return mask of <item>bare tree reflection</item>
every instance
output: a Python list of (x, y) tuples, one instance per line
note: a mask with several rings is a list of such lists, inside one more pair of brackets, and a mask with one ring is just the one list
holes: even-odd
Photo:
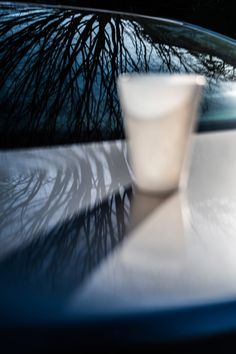
[(150, 23), (146, 25), (144, 20), (139, 22), (133, 18), (123, 17), (106, 13), (100, 14), (64, 9), (36, 7), (25, 7), (21, 5), (1, 5), (0, 39), (0, 61), (1, 65), (0, 92), (0, 106), (1, 116), (0, 127), (2, 147), (11, 146), (62, 143), (74, 141), (88, 141), (119, 138), (123, 137), (123, 129), (119, 104), (116, 92), (116, 79), (119, 73), (124, 71), (193, 72), (205, 74), (213, 84), (218, 80), (233, 79), (236, 70), (219, 57), (185, 47), (171, 44), (170, 32), (160, 25), (153, 36)]
[(125, 234), (125, 230), (128, 224), (130, 207), (131, 190), (127, 189), (116, 193), (103, 202), (98, 203), (93, 209), (85, 211), (77, 216), (60, 223), (49, 231), (35, 237), (30, 244), (23, 248), (19, 248), (12, 253), (0, 263), (0, 274), (8, 275), (10, 279), (18, 278), (22, 283), (36, 287), (43, 287), (50, 291), (60, 293), (66, 293), (79, 285), (83, 280), (101, 261), (105, 257), (123, 240)]
[(104, 199), (117, 192), (123, 193), (124, 186), (130, 185), (130, 177), (125, 159), (126, 151), (125, 145), (120, 142), (115, 142), (65, 147), (58, 149), (9, 152), (0, 153), (2, 163), (0, 169), (0, 205), (1, 209), (0, 226), (0, 258), (15, 248), (23, 245), (39, 235), (68, 219), (72, 219), (75, 215), (102, 203)]
[(10, 152), (1, 153), (2, 166), (0, 168), (0, 206), (1, 210), (0, 225), (0, 275), (9, 274), (9, 280), (13, 276), (19, 277), (24, 282), (43, 285), (54, 291), (65, 291), (79, 284), (97, 264), (123, 240), (129, 219), (131, 195), (130, 178), (125, 159), (126, 148), (121, 142), (94, 144), (68, 147), (59, 149)]

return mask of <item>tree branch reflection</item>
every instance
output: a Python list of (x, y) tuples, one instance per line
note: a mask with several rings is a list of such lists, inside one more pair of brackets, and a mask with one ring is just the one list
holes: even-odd
[(16, 277), (35, 286), (44, 286), (51, 291), (65, 292), (80, 284), (88, 273), (123, 240), (129, 221), (130, 207), (132, 192), (130, 185), (130, 178), (125, 159), (126, 148), (119, 142), (115, 142), (71, 147), (41, 150), (26, 150), (1, 153), (1, 159), (3, 163), (0, 169), (0, 206), (1, 210), (0, 225), (0, 274), (8, 274), (10, 279)]
[(179, 46), (171, 42), (171, 32), (161, 25), (156, 30), (153, 22), (147, 24), (137, 19), (106, 13), (103, 14), (77, 11), (73, 9), (65, 9), (18, 5), (1, 5), (0, 42), (0, 61), (1, 65), (0, 96), (1, 119), (0, 123), (1, 147), (49, 144), (123, 138), (123, 128), (120, 109), (116, 91), (116, 79), (120, 72), (193, 72), (207, 76), (213, 85), (220, 80), (234, 79), (236, 69), (217, 56), (195, 50)]

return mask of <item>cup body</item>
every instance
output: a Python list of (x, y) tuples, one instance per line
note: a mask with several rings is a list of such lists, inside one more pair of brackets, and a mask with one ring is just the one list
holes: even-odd
[(191, 133), (195, 125), (202, 89), (205, 82), (204, 77), (197, 75), (183, 75), (179, 74), (173, 75), (135, 74), (122, 74), (118, 80), (118, 92), (123, 113), (125, 130), (128, 141), (128, 150), (134, 182), (139, 189), (146, 192), (154, 192), (160, 194), (168, 194), (182, 186), (187, 181), (188, 169), (188, 162)]

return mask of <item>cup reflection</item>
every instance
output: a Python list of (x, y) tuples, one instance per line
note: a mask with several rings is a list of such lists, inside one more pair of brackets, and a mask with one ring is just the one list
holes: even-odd
[(139, 249), (150, 255), (149, 259), (156, 258), (164, 260), (170, 265), (174, 261), (179, 262), (185, 253), (185, 247), (186, 235), (189, 229), (189, 211), (186, 197), (184, 193), (177, 192), (166, 197), (151, 196), (147, 194), (143, 194), (136, 190), (133, 196), (131, 204), (130, 224), (128, 232), (132, 233), (130, 242), (136, 245), (135, 249)]

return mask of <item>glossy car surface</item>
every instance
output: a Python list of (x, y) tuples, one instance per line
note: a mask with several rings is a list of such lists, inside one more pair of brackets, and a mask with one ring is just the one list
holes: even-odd
[[(235, 131), (221, 131), (235, 126), (235, 78), (236, 56), (235, 41), (203, 29), (179, 22), (124, 14), (51, 6), (0, 3), (0, 196), (0, 326), (11, 336), (21, 333), (25, 341), (30, 328), (38, 343), (41, 333), (67, 333), (85, 344), (92, 336), (94, 343), (155, 344), (167, 340), (183, 339), (236, 329), (234, 297), (236, 293), (235, 243), (236, 225), (234, 220), (235, 210)], [(116, 90), (116, 79), (120, 72), (192, 72), (205, 75), (209, 84), (205, 91), (200, 113), (199, 131), (212, 131), (206, 134), (196, 134), (189, 186), (184, 196), (177, 194), (168, 199), (140, 195), (132, 186), (120, 108)]]

